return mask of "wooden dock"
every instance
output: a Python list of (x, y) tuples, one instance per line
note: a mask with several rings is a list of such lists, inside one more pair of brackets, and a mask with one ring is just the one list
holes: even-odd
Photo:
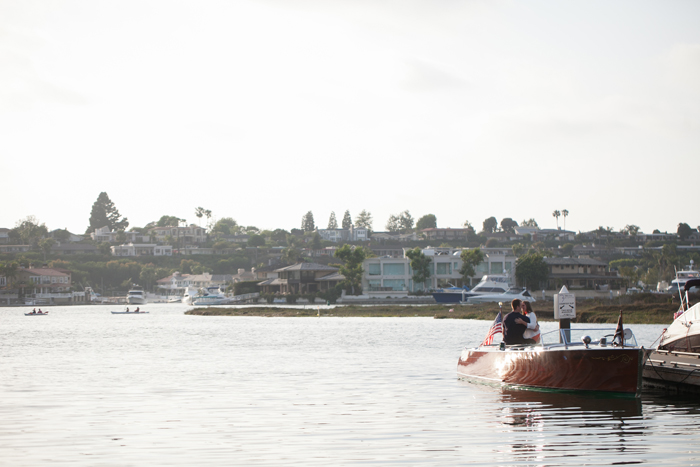
[(700, 354), (674, 351), (654, 350), (650, 354), (643, 368), (643, 388), (660, 389), (675, 393), (700, 393)]

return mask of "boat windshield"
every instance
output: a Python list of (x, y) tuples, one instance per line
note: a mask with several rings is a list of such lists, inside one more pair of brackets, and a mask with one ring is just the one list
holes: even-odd
[(506, 292), (506, 290), (502, 288), (498, 287), (475, 287), (472, 292), (479, 293), (502, 293)]
[[(590, 337), (590, 345), (598, 346), (602, 347), (607, 346), (612, 346), (616, 328), (574, 328), (570, 329), (559, 329), (541, 334), (541, 341), (543, 345), (563, 344), (569, 346), (583, 346), (583, 338), (586, 336)], [(624, 332), (624, 345), (637, 347), (637, 341), (631, 329), (625, 327)]]

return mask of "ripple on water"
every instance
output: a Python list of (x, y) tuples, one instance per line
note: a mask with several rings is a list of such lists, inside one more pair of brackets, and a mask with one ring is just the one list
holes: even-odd
[[(0, 308), (2, 376), (0, 380), (0, 465), (29, 466), (48, 464), (78, 466), (109, 465), (490, 465), (608, 465), (614, 463), (688, 465), (697, 460), (699, 406), (695, 401), (649, 396), (639, 400), (596, 398), (577, 395), (501, 389), (456, 379), (456, 362), (462, 346), (480, 341), (490, 322), (410, 318), (246, 318), (185, 316), (183, 305), (148, 305), (150, 314), (139, 316), (111, 315), (109, 307), (54, 307), (42, 321), (25, 319), (18, 308)], [(662, 327), (637, 327), (635, 331), (651, 344)]]

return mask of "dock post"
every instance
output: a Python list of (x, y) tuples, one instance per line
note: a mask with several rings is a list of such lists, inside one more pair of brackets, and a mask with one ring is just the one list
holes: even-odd
[[(554, 316), (555, 320), (559, 320), (560, 338), (560, 343), (564, 343), (564, 336), (567, 344), (571, 342), (570, 327), (570, 320), (576, 317), (576, 312), (575, 295), (570, 293), (565, 285), (562, 287), (558, 294), (554, 294)], [(563, 332), (560, 330), (566, 330)]]

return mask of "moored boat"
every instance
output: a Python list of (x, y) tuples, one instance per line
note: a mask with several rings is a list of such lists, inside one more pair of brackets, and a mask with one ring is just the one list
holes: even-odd
[[(638, 347), (632, 331), (616, 329), (561, 329), (543, 334), (541, 343), (536, 345), (514, 345), (510, 346), (490, 344), (463, 350), (458, 363), (458, 376), (465, 378), (500, 385), (552, 390), (617, 393), (622, 395), (639, 396), (642, 384), (642, 369), (645, 357), (645, 349)], [(590, 335), (598, 336), (591, 339)]]
[(461, 301), (466, 300), (468, 294), (470, 290), (466, 285), (462, 287), (447, 287), (435, 290), (432, 294), (434, 299), (435, 299), (436, 303), (458, 303)]
[(684, 282), (683, 289), (680, 294), (680, 306), (671, 325), (663, 331), (658, 346), (650, 355), (645, 364), (643, 375), (645, 386), (657, 389), (663, 389), (673, 392), (700, 393), (700, 375), (698, 371), (700, 360), (700, 302), (690, 307), (689, 300), (689, 291), (694, 287), (700, 287), (700, 279), (690, 279)]
[(141, 287), (135, 287), (129, 290), (127, 294), (126, 300), (128, 304), (135, 304), (139, 305), (148, 303), (144, 291)]
[(658, 347), (659, 350), (672, 351), (677, 351), (700, 354), (700, 302), (690, 307), (688, 297), (688, 292), (694, 287), (700, 287), (700, 279), (691, 279), (684, 282), (684, 287), (683, 291), (680, 295), (681, 304), (679, 309), (674, 316), (674, 321), (664, 332), (661, 337)]
[[(689, 264), (686, 268), (676, 272), (676, 276), (667, 289), (667, 291), (674, 294), (677, 293), (683, 293), (684, 290), (689, 290), (690, 288), (686, 289), (684, 288), (686, 283), (691, 280), (695, 280), (700, 279), (700, 272), (696, 270), (694, 265), (694, 261), (691, 259)], [(700, 282), (696, 282), (694, 287), (700, 287)]]
[(217, 286), (212, 286), (207, 288), (206, 289), (206, 294), (195, 297), (192, 304), (196, 306), (202, 306), (221, 305), (233, 303), (235, 301), (233, 298), (229, 297)]
[(511, 288), (503, 293), (489, 294), (482, 294), (469, 296), (466, 300), (461, 302), (463, 304), (476, 304), (494, 302), (499, 302), (508, 303), (517, 298), (521, 300), (533, 302), (537, 300), (525, 289)]
[(466, 301), (470, 297), (475, 295), (490, 294), (497, 294), (506, 292), (510, 287), (510, 277), (507, 275), (484, 275), (479, 282), (473, 289), (454, 287), (440, 289), (432, 293), (433, 297), (437, 303), (458, 303)]
[(199, 291), (197, 288), (189, 287), (185, 290), (185, 292), (181, 300), (182, 303), (188, 305), (193, 305), (194, 301), (195, 300), (200, 296)]

